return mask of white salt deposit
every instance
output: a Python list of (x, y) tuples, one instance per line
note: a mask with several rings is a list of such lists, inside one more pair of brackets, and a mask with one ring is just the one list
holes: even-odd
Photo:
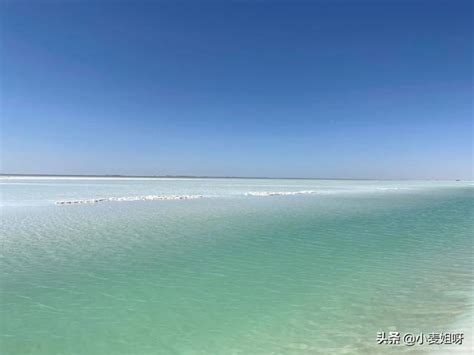
[(101, 198), (89, 199), (75, 200), (57, 201), (54, 203), (60, 205), (79, 204), (86, 204), (102, 202), (109, 201), (115, 202), (134, 201), (142, 201), (165, 200), (185, 200), (202, 198), (202, 195), (148, 195), (144, 196), (139, 196), (117, 197)]

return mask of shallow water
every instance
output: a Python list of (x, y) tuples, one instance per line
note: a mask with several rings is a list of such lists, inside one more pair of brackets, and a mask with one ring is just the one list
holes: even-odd
[[(465, 333), (465, 344), (453, 348), (469, 353), (472, 334), (473, 248), (473, 184), (465, 182), (359, 181), (217, 179), (106, 180), (101, 179), (2, 179), (1, 286), (0, 349), (7, 354), (372, 354), (409, 351), (419, 353), (448, 349), (442, 345), (404, 346), (376, 345), (377, 331), (426, 332), (454, 330)], [(139, 200), (146, 195), (163, 196), (201, 195), (200, 199)], [(55, 205), (57, 201), (101, 199), (126, 198), (89, 204)]]

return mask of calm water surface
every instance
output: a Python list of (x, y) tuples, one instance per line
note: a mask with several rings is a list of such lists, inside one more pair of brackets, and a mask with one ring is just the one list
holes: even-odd
[[(445, 346), (392, 347), (375, 343), (377, 331), (426, 332), (455, 330), (464, 332), (466, 343), (453, 349), (471, 353), (473, 290), (473, 236), (474, 188), (470, 182), (360, 181), (200, 179), (163, 179), (159, 180), (121, 179), (1, 179), (1, 208), (0, 349), (2, 354), (365, 354), (452, 351)], [(203, 195), (195, 200), (140, 201), (106, 201), (94, 204), (56, 205), (56, 201), (119, 197), (186, 195)], [(266, 196), (248, 196), (249, 192), (299, 192), (294, 195)]]

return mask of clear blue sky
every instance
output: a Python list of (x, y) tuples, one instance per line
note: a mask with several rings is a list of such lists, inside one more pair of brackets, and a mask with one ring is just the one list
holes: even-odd
[(388, 1), (212, 1), (157, 1), (30, 1), (2, 1), (1, 6), (1, 116), (1, 173), (112, 174), (154, 175), (159, 174), (366, 178), (472, 178), (472, 95), (473, 7), (471, 1)]

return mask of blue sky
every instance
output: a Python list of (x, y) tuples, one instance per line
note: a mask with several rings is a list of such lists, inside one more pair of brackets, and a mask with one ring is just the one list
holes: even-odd
[(472, 178), (472, 3), (468, 1), (222, 1), (162, 1), (37, 1), (1, 2), (1, 94), (2, 112), (1, 135), (1, 172), (6, 173), (100, 174), (162, 175), (168, 174), (256, 176), (367, 178)]

